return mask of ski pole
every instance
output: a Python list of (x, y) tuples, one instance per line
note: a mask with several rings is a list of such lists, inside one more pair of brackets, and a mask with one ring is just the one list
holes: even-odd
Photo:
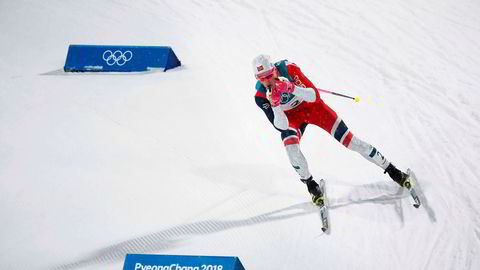
[(358, 97), (353, 97), (346, 95), (345, 95), (331, 91), (325, 90), (318, 88), (317, 89), (318, 91), (326, 93), (335, 95), (351, 99), (358, 103), (360, 101), (360, 97), (356, 96)]

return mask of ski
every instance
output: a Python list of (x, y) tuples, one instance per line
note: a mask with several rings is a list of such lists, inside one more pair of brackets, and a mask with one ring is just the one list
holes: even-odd
[(327, 199), (325, 182), (322, 178), (319, 182), (319, 186), (324, 197), (324, 201), (322, 205), (319, 205), (320, 209), (320, 214), (322, 222), (322, 228), (321, 228), (324, 233), (328, 233), (329, 231), (329, 221), (327, 203)]
[(410, 188), (408, 189), (411, 196), (414, 201), (413, 207), (418, 208), (421, 206), (421, 202), (417, 193), (417, 189), (419, 189), (419, 187), (417, 179), (413, 171), (409, 169), (407, 169), (407, 173), (409, 176), (411, 183), (412, 183)]

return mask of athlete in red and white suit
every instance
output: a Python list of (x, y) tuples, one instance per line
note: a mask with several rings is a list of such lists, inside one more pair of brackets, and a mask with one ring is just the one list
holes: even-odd
[(306, 183), (314, 201), (316, 203), (312, 189), (315, 189), (312, 176), (309, 171), (307, 162), (300, 149), (299, 143), (307, 125), (312, 124), (318, 126), (333, 136), (336, 140), (349, 149), (359, 153), (365, 158), (389, 173), (390, 177), (403, 187), (408, 176), (396, 168), (372, 145), (360, 139), (351, 132), (341, 118), (321, 98), (319, 92), (312, 82), (304, 75), (298, 66), (285, 60), (272, 64), (268, 56), (260, 55), (254, 59), (253, 66), (254, 72), (257, 79), (255, 100), (257, 105), (264, 111), (267, 117), (274, 127), (281, 132), (281, 136), (291, 163), (301, 178), (302, 182)]

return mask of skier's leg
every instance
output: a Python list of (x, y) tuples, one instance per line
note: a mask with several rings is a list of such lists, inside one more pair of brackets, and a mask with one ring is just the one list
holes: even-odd
[(310, 172), (309, 173), (308, 165), (307, 161), (300, 149), (300, 148), (299, 144), (288, 144), (290, 145), (285, 145), (285, 148), (289, 159), (292, 166), (296, 171), (302, 180), (306, 180), (312, 176)]
[(311, 173), (309, 172), (308, 167), (307, 161), (304, 156), (300, 149), (299, 143), (304, 129), (299, 129), (292, 127), (287, 130), (282, 132), (281, 136), (284, 143), (287, 154), (291, 164), (296, 171), (299, 175), (302, 180), (307, 179), (311, 177)]
[(302, 182), (307, 185), (307, 188), (312, 198), (312, 202), (317, 205), (324, 205), (324, 197), (320, 188), (317, 182), (313, 180), (313, 176), (311, 174), (308, 169), (308, 165), (306, 160), (300, 149), (299, 143), (286, 145), (285, 146), (290, 162), (300, 177)]
[(401, 186), (408, 188), (412, 187), (407, 175), (398, 169), (390, 162), (374, 147), (368, 143), (365, 142), (355, 136), (354, 135), (350, 143), (347, 147), (349, 149), (355, 151), (359, 153), (366, 159), (380, 167), (384, 170), (384, 173), (388, 173), (391, 178), (397, 183)]
[(309, 121), (319, 126), (323, 129), (328, 132), (339, 142), (346, 147), (361, 154), (366, 159), (380, 167), (384, 170), (388, 167), (389, 163), (384, 157), (376, 148), (353, 135), (353, 134), (348, 128), (344, 121), (336, 114), (337, 113), (321, 100), (311, 108), (312, 113)]
[(385, 173), (388, 173), (391, 178), (401, 186), (409, 186), (406, 181), (409, 176), (399, 170), (384, 157), (375, 147), (353, 135), (344, 122), (332, 109), (321, 100), (312, 107), (309, 122), (319, 126), (323, 129), (331, 134), (336, 140), (349, 149), (361, 154), (364, 158), (383, 169)]
[(354, 151), (358, 153), (364, 157), (364, 158), (378, 166), (384, 170), (387, 168), (390, 163), (377, 149), (370, 144), (360, 139), (351, 132), (341, 118), (338, 116), (330, 132), (333, 137), (343, 145), (349, 149)]
[(302, 134), (307, 124), (301, 126), (301, 128), (290, 128), (287, 130), (282, 132), (282, 139), (284, 143), (288, 158), (291, 164), (298, 174), (302, 182), (307, 185), (307, 188), (312, 197), (313, 204), (322, 205), (324, 202), (324, 198), (319, 186), (318, 183), (313, 180), (313, 177), (309, 171), (308, 166), (307, 160), (301, 151), (299, 143)]
[[(408, 180), (408, 175), (399, 170), (380, 153), (375, 147), (368, 143), (355, 136), (346, 128), (348, 134), (347, 139), (350, 135), (352, 139), (340, 141), (341, 143), (349, 149), (358, 153), (364, 157), (364, 158), (383, 169), (384, 173), (388, 173), (391, 178), (397, 183), (401, 186), (409, 188), (410, 184)], [(345, 127), (347, 126), (341, 121)]]
[(353, 134), (348, 128), (344, 122), (340, 117), (337, 117), (331, 131), (332, 136), (343, 145), (349, 149), (358, 153), (366, 159), (386, 171), (391, 163), (385, 158), (377, 148), (355, 136)]
[(390, 162), (374, 147), (370, 144), (362, 140), (356, 136), (351, 135), (353, 136), (349, 144), (345, 147), (356, 152), (363, 156), (364, 158), (378, 166), (384, 170), (390, 165)]

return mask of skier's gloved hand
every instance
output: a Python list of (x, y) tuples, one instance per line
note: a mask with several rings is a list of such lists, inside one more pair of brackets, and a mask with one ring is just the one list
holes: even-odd
[(288, 81), (284, 81), (278, 80), (275, 84), (275, 89), (279, 91), (281, 93), (291, 93), (294, 91), (295, 87), (295, 86), (292, 82)]
[(271, 91), (270, 98), (270, 100), (272, 107), (276, 107), (280, 105), (280, 103), (281, 97), (283, 93), (291, 93), (295, 90), (295, 85), (292, 83), (288, 81), (283, 81), (279, 80), (275, 82), (275, 85)]

